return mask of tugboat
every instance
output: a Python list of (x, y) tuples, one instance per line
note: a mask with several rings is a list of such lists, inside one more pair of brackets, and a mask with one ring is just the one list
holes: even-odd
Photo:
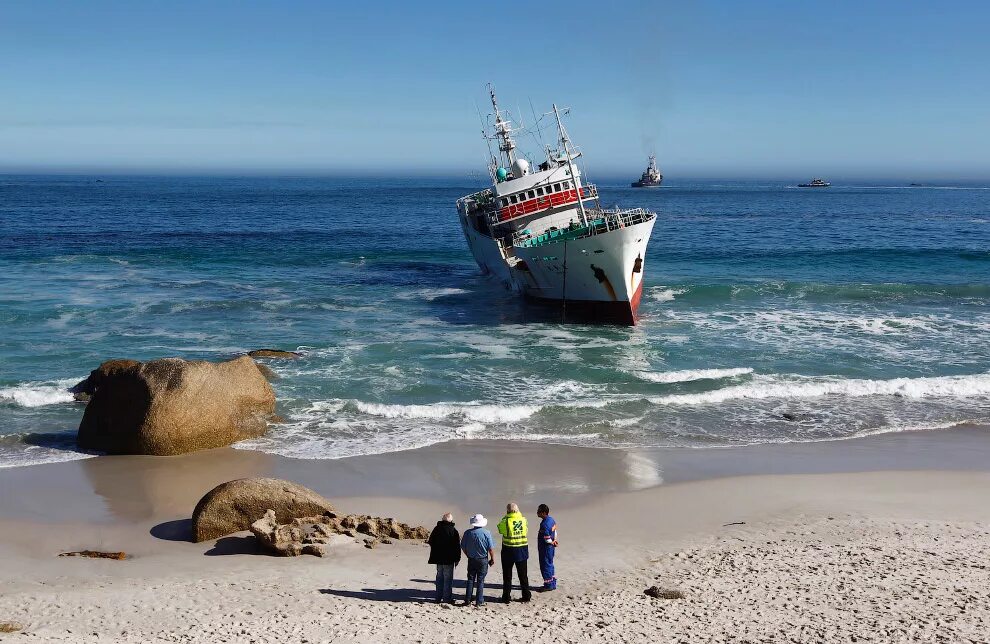
[(647, 168), (643, 173), (640, 180), (634, 182), (630, 185), (637, 188), (644, 187), (658, 187), (662, 185), (663, 176), (659, 171), (657, 167), (655, 154), (649, 155), (649, 162)]
[(798, 184), (800, 185), (797, 187), (806, 188), (819, 188), (830, 187), (831, 183), (824, 180), (820, 178), (815, 178), (809, 183)]
[(555, 104), (547, 117), (553, 116), (557, 137), (556, 147), (544, 146), (545, 159), (533, 169), (530, 161), (517, 153), (513, 134), (517, 129), (498, 105), (493, 87), (488, 85), (493, 111), (482, 134), (489, 142), (491, 187), (458, 199), (457, 210), (466, 241), (482, 272), (496, 276), (507, 288), (527, 298), (560, 305), (563, 319), (635, 325), (642, 293), (646, 250), (657, 214), (644, 209), (603, 209), (596, 186), (584, 183), (576, 161), (582, 154), (573, 146), (561, 120), (561, 113)]

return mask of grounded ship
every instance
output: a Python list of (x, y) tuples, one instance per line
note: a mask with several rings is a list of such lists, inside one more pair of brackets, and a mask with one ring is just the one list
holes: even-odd
[[(559, 304), (566, 318), (635, 325), (641, 296), (647, 246), (657, 215), (644, 209), (602, 209), (596, 186), (583, 183), (576, 159), (582, 155), (571, 144), (556, 105), (552, 106), (558, 138), (556, 149), (545, 146), (546, 159), (533, 170), (529, 161), (517, 154), (513, 127), (507, 115), (499, 110), (493, 87), (488, 86), (493, 108), (491, 127), (484, 132), (489, 145), (492, 187), (458, 199), (457, 205), (460, 221), (470, 250), (483, 272), (498, 277), (507, 288), (533, 299)], [(498, 153), (491, 151), (492, 141), (498, 144)]]
[(649, 157), (649, 162), (647, 167), (638, 181), (631, 183), (631, 187), (658, 187), (662, 185), (663, 176), (659, 171), (656, 164), (656, 157), (652, 153)]

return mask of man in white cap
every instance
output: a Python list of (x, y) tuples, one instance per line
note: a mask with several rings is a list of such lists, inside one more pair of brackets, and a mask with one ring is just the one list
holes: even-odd
[(486, 530), (487, 520), (482, 514), (476, 514), (469, 519), (471, 529), (465, 531), (461, 540), (461, 548), (468, 560), (467, 565), (467, 587), (465, 601), (465, 605), (471, 604), (473, 591), (475, 592), (475, 606), (484, 606), (484, 581), (490, 566), (494, 564), (494, 541), (490, 532)]

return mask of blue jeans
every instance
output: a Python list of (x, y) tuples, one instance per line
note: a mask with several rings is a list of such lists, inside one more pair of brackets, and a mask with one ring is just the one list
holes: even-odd
[(484, 596), (484, 581), (489, 568), (488, 558), (480, 559), (469, 558), (467, 565), (467, 587), (465, 599), (465, 603), (470, 603), (472, 599), (472, 590), (476, 591), (475, 601), (477, 605), (482, 605), (485, 603)]
[(455, 565), (436, 564), (436, 601), (439, 603), (443, 601), (449, 602), (453, 602), (452, 593), (452, 588), (453, 576)]

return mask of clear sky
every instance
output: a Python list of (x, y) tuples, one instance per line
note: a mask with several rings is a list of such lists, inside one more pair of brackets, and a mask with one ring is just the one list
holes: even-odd
[(0, 10), (0, 170), (97, 170), (203, 172), (484, 172), (485, 149), (475, 105), (486, 106), (485, 82), (494, 81), (504, 106), (544, 112), (553, 101), (573, 109), (567, 123), (593, 174), (639, 174), (653, 148), (667, 176), (780, 177), (837, 176), (990, 179), (990, 2), (840, 1), (524, 2), (249, 2), (67, 2), (4, 0)]

